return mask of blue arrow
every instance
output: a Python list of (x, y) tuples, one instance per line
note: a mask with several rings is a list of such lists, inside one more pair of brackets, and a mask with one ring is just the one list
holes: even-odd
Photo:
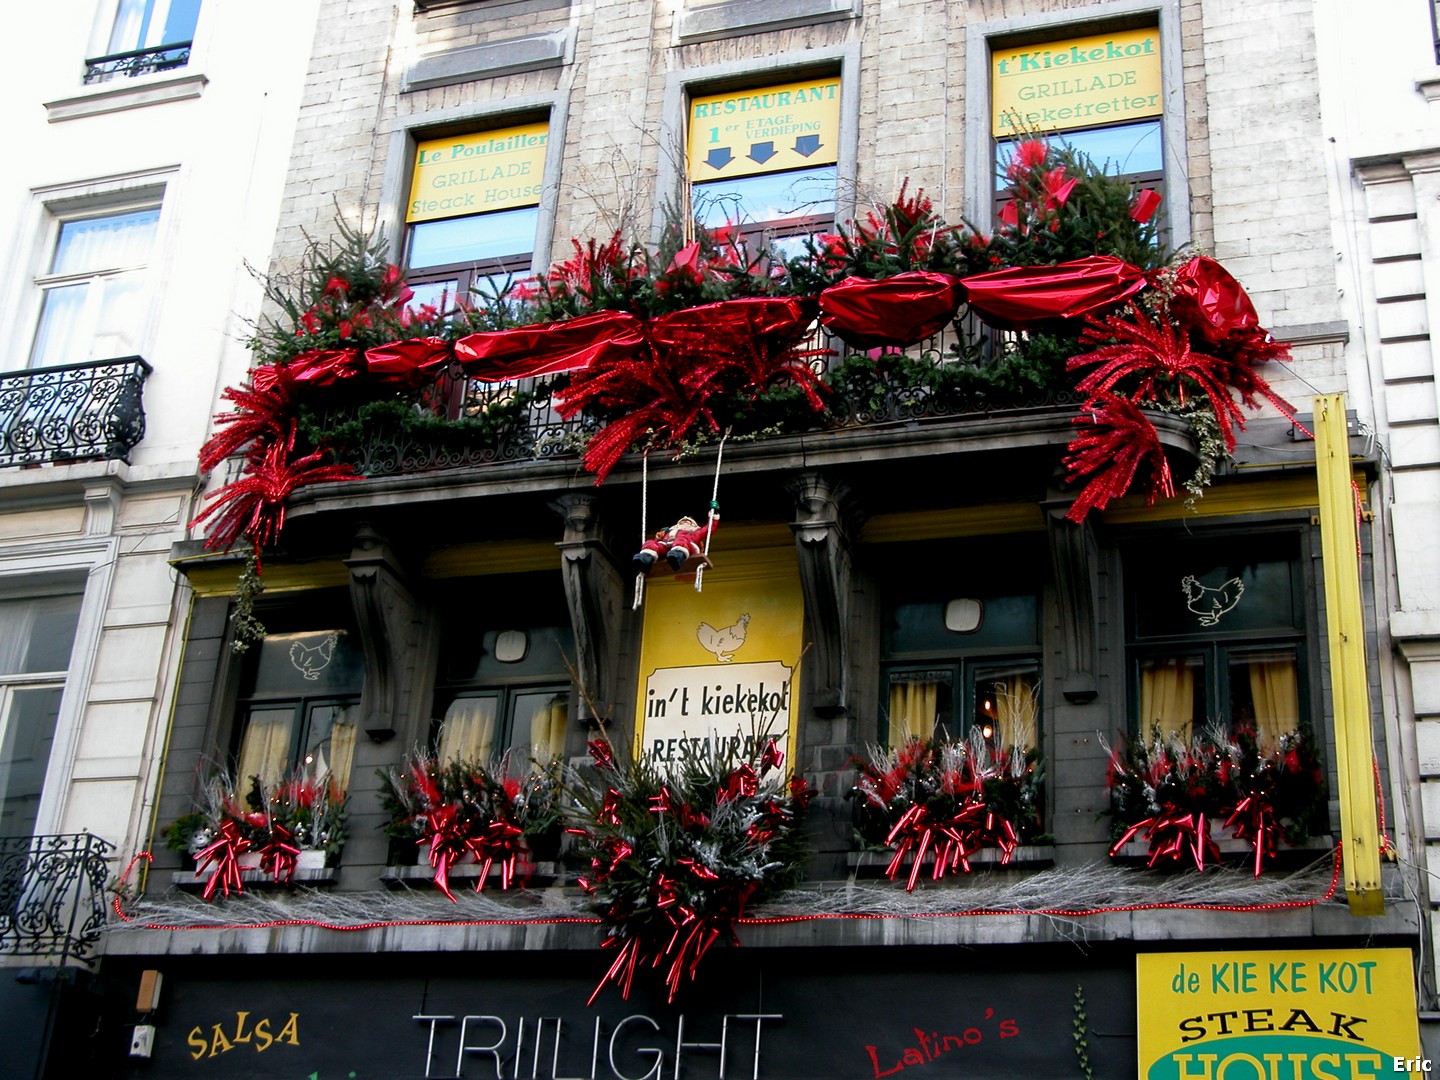
[(794, 146), (795, 152), (807, 157), (818, 151), (821, 145), (819, 141), (819, 135), (803, 135), (796, 138)]
[(710, 150), (705, 161), (712, 169), (721, 170), (733, 160), (733, 156), (728, 146)]
[(776, 153), (772, 142), (766, 142), (756, 143), (752, 144), (750, 152), (747, 156), (752, 160), (759, 164), (763, 164), (773, 157)]

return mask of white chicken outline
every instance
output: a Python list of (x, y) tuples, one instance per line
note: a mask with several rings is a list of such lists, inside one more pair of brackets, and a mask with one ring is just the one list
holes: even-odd
[(747, 612), (739, 615), (734, 624), (717, 630), (708, 623), (703, 622), (698, 625), (695, 636), (703, 649), (714, 654), (719, 662), (728, 663), (733, 660), (734, 652), (744, 646), (751, 615)]
[[(291, 664), (308, 681), (318, 681), (321, 672), (330, 662), (333, 656), (339, 635), (332, 631), (318, 645), (308, 646), (297, 640), (292, 642), (288, 653)], [(310, 658), (317, 655), (323, 659), (318, 665), (311, 663)]]
[[(1217, 588), (1203, 586), (1194, 575), (1187, 575), (1179, 585), (1186, 597), (1188, 610), (1197, 615), (1200, 626), (1211, 627), (1217, 625), (1221, 617), (1236, 606), (1245, 590), (1243, 581), (1237, 577), (1231, 578)], [(1209, 607), (1204, 605), (1208, 599)]]

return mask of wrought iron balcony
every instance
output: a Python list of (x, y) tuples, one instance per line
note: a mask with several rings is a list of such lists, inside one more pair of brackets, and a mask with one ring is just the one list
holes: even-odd
[(105, 891), (113, 845), (88, 833), (44, 836), (0, 838), (0, 956), (40, 956), (87, 961), (104, 927), (106, 916)]
[(128, 460), (128, 454), (145, 434), (145, 418), (141, 398), (144, 381), (152, 368), (138, 356), (62, 366), (0, 373), (0, 467), (86, 458)]
[(192, 42), (186, 41), (88, 59), (86, 65), (85, 84), (91, 84), (117, 78), (126, 78), (183, 67), (189, 63)]

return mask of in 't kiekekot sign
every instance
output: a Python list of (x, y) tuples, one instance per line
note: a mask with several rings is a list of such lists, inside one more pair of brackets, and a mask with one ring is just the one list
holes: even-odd
[(1164, 111), (1158, 27), (1089, 36), (1021, 48), (997, 49), (992, 56), (992, 134), (1003, 139), (1027, 133), (1071, 129), (1158, 116)]

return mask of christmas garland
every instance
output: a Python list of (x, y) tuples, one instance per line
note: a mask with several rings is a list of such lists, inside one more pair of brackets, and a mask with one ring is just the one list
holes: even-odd
[(1227, 450), (1244, 413), (1264, 400), (1293, 417), (1256, 368), (1289, 355), (1264, 332), (1242, 287), (1214, 261), (1200, 257), (1163, 269), (1153, 219), (1159, 196), (1105, 175), (1074, 152), (1035, 139), (1019, 145), (1007, 167), (1008, 195), (995, 232), (944, 223), (922, 192), (903, 187), (895, 200), (845, 228), (813, 238), (801, 256), (785, 260), (746, 246), (733, 231), (671, 228), (655, 253), (620, 240), (573, 242), (574, 254), (536, 281), (514, 283), (488, 296), (447, 298), (439, 307), (416, 304), (399, 268), (384, 261), (384, 241), (343, 226), (333, 247), (312, 246), (298, 275), (266, 285), (278, 317), (258, 324), (251, 344), (259, 362), (247, 384), (222, 393), (235, 410), (217, 416), (217, 431), (200, 452), (206, 472), (239, 455), (242, 476), (213, 492), (194, 524), (209, 524), (208, 546), (227, 550), (244, 536), (258, 550), (275, 542), (284, 526), (286, 499), (302, 487), (356, 478), (352, 466), (331, 462), (332, 442), (304, 438), (298, 420), (313, 407), (393, 400), (442, 417), (454, 381), (554, 377), (553, 398), (562, 417), (586, 415), (598, 423), (584, 451), (585, 465), (602, 481), (626, 451), (639, 447), (674, 449), (722, 429), (722, 414), (750, 413), (779, 393), (795, 395), (817, 419), (828, 413), (828, 389), (810, 365), (813, 321), (857, 349), (903, 350), (950, 325), (962, 304), (990, 325), (1019, 334), (1014, 350), (1051, 361), (1050, 379), (1070, 381), (1086, 397), (1064, 465), (1079, 492), (1069, 514), (1078, 521), (1139, 483), (1150, 501), (1173, 492), (1173, 479), (1147, 409), (1213, 414)]
[(1218, 860), (1219, 850), (1210, 833), (1216, 821), (1253, 848), (1253, 872), (1258, 878), (1266, 862), (1275, 858), (1278, 839), (1293, 845), (1303, 843), (1325, 806), (1323, 775), (1308, 734), (1299, 731), (1286, 734), (1274, 742), (1262, 743), (1252, 728), (1241, 728), (1232, 733), (1214, 728), (1188, 738), (1154, 729), (1148, 738), (1137, 738), (1111, 751), (1107, 780), (1111, 795), (1110, 811), (1116, 838), (1110, 853), (1116, 855), (1137, 836), (1148, 842), (1148, 866), (1193, 865), (1199, 871)]

